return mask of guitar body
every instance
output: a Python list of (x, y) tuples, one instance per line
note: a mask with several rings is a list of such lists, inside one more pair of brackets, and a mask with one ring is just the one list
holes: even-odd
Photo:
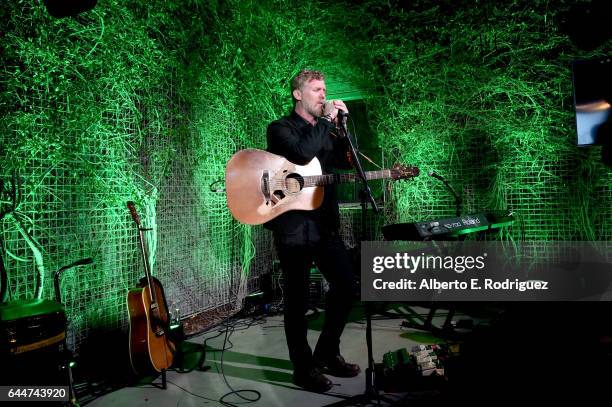
[(169, 321), (168, 312), (162, 285), (156, 278), (151, 277), (151, 286), (155, 292), (155, 296), (159, 308), (157, 313), (151, 309), (151, 298), (149, 285), (145, 282), (144, 286), (131, 289), (128, 294), (127, 302), (130, 319), (129, 334), (130, 362), (135, 373), (143, 375), (154, 374), (170, 367), (173, 362), (175, 347), (168, 337)]
[(319, 161), (315, 158), (304, 166), (294, 164), (282, 157), (262, 150), (252, 149), (238, 151), (226, 165), (226, 191), (228, 208), (234, 217), (243, 223), (254, 225), (264, 223), (290, 210), (312, 210), (317, 208), (322, 204), (324, 193), (324, 187), (318, 186), (303, 188), (303, 176), (322, 175), (321, 167)]

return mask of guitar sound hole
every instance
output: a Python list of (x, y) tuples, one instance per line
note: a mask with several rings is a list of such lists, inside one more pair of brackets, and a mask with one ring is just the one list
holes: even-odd
[(296, 173), (288, 175), (285, 179), (285, 188), (287, 192), (292, 194), (297, 193), (304, 187), (304, 181), (303, 177)]

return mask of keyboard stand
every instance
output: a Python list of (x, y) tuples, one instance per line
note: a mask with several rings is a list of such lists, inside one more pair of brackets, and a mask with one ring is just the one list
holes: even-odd
[[(456, 306), (453, 304), (448, 304), (448, 312), (441, 327), (434, 325), (433, 320), (437, 312), (443, 308), (432, 302), (432, 303), (422, 306), (430, 308), (425, 318), (421, 315), (413, 310), (412, 306), (406, 304), (406, 308), (409, 314), (404, 316), (405, 320), (401, 325), (407, 328), (411, 328), (430, 332), (443, 338), (450, 339), (456, 339), (461, 335), (454, 328), (452, 322), (456, 312)], [(387, 315), (392, 316), (392, 314)]]

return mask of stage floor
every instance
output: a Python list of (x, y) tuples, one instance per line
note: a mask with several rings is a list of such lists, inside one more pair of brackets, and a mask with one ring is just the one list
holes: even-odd
[[(113, 406), (148, 407), (222, 405), (219, 401), (224, 395), (234, 390), (244, 390), (239, 395), (251, 399), (257, 397), (253, 390), (261, 394), (260, 400), (246, 405), (261, 406), (278, 406), (305, 407), (322, 406), (344, 400), (349, 397), (363, 393), (365, 389), (365, 369), (367, 365), (366, 329), (365, 320), (358, 309), (351, 318), (356, 321), (347, 324), (341, 340), (341, 351), (346, 360), (361, 365), (362, 372), (355, 378), (330, 378), (334, 383), (333, 389), (324, 395), (303, 390), (292, 383), (292, 371), (284, 335), (282, 314), (258, 319), (240, 319), (235, 322), (233, 332), (226, 344), (224, 353), (218, 350), (223, 348), (225, 337), (225, 328), (220, 326), (208, 332), (189, 339), (183, 345), (184, 357), (181, 370), (167, 371), (167, 390), (154, 387), (162, 382), (160, 377), (151, 382), (121, 389), (92, 400), (87, 405), (96, 407)], [(380, 363), (385, 353), (404, 348), (410, 349), (418, 343), (433, 343), (441, 341), (427, 332), (402, 327), (403, 317), (395, 319), (382, 319), (376, 314), (372, 322), (374, 362)], [(308, 333), (309, 341), (313, 348), (319, 333), (317, 329), (324, 313), (311, 321)], [(407, 308), (400, 306), (387, 311), (408, 314), (412, 312), (426, 314), (428, 310), (415, 307)], [(205, 340), (207, 351), (204, 365), (210, 367), (205, 372), (197, 368), (201, 355), (201, 350)], [(228, 403), (241, 404), (246, 401), (235, 395), (230, 395), (223, 399)], [(442, 323), (447, 312), (441, 309), (433, 322)], [(406, 397), (406, 393), (394, 393), (387, 396), (396, 400)]]
[[(430, 331), (401, 326), (410, 315), (426, 316), (429, 310), (420, 306), (397, 305), (386, 310), (397, 313), (397, 318), (383, 319), (377, 314), (372, 322), (374, 362), (380, 363), (387, 352), (405, 348), (409, 350), (416, 344), (450, 343), (459, 344), (459, 356), (445, 368), (446, 378), (440, 388), (432, 387), (420, 388), (407, 378), (405, 383), (411, 388), (401, 393), (385, 394), (399, 406), (427, 406), (454, 403), (519, 403), (528, 399), (534, 402), (579, 401), (609, 397), (609, 383), (612, 378), (612, 314), (608, 303), (579, 304), (575, 303), (540, 304), (536, 303), (506, 304), (497, 310), (482, 304), (462, 304), (463, 313), (456, 312), (453, 322), (473, 322), (461, 324), (463, 336), (459, 338), (436, 336)], [(233, 320), (230, 339), (225, 341), (225, 326), (220, 326), (183, 342), (183, 359), (178, 368), (167, 372), (167, 390), (158, 388), (162, 378), (157, 377), (92, 398), (86, 395), (80, 401), (84, 404), (97, 407), (114, 406), (146, 407), (187, 406), (215, 406), (219, 405), (312, 407), (332, 404), (363, 393), (365, 389), (365, 369), (367, 365), (366, 330), (362, 307), (356, 306), (342, 337), (341, 352), (348, 361), (360, 364), (362, 371), (357, 377), (348, 379), (330, 377), (335, 385), (329, 393), (321, 394), (306, 391), (292, 384), (292, 372), (285, 340), (281, 315)], [(320, 312), (310, 321), (309, 340), (314, 347), (324, 313)], [(448, 313), (446, 309), (438, 309), (433, 320), (433, 326), (441, 327)], [(235, 390), (242, 390), (240, 395), (249, 399), (257, 398), (255, 391), (261, 395), (257, 401), (249, 403), (236, 395), (226, 395)], [(205, 340), (206, 348), (205, 371), (198, 369)]]

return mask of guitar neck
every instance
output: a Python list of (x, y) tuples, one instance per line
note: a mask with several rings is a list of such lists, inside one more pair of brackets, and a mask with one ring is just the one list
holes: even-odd
[(155, 291), (153, 288), (148, 260), (148, 255), (147, 250), (145, 244), (145, 240), (144, 234), (142, 230), (139, 225), (139, 240), (141, 249), (141, 253), (143, 260), (143, 267), (145, 271), (145, 275), (148, 288), (149, 286), (150, 299), (152, 307), (157, 307), (157, 300)]
[[(355, 173), (342, 173), (340, 174), (330, 174), (322, 175), (304, 176), (304, 187), (322, 186), (341, 183), (354, 182), (360, 179)], [(366, 171), (365, 174), (367, 180), (383, 179), (392, 177), (391, 170), (387, 169), (376, 171)]]

